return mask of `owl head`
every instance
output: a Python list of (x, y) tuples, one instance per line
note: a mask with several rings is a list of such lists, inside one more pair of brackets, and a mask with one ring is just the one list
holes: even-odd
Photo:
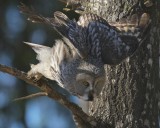
[(64, 38), (62, 39), (64, 40), (56, 40), (55, 46), (51, 47), (47, 47), (42, 45), (34, 44), (26, 42), (25, 43), (32, 47), (32, 48), (37, 54), (37, 58), (39, 61), (39, 63), (35, 65), (31, 64), (31, 69), (28, 73), (28, 77), (33, 77), (37, 80), (41, 78), (41, 76), (43, 76), (49, 79), (54, 80), (62, 87), (67, 90), (72, 94), (84, 100), (91, 101), (100, 94), (101, 91), (104, 85), (105, 79), (105, 75), (104, 64), (99, 60), (98, 59), (91, 56), (86, 58), (82, 58), (76, 51), (73, 47), (66, 45), (68, 40)]
[(99, 61), (97, 59), (91, 58), (88, 60), (86, 60), (79, 58), (74, 60), (71, 62), (67, 63), (66, 62), (64, 67), (63, 63), (64, 69), (61, 69), (61, 78), (63, 78), (63, 82), (62, 84), (60, 83), (63, 87), (73, 94), (84, 100), (90, 101), (92, 100), (99, 95), (104, 85), (105, 80), (105, 76), (104, 65)]

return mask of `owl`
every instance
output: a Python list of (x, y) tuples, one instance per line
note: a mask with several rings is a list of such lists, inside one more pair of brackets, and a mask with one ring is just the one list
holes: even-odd
[(30, 21), (35, 22), (44, 23), (49, 25), (59, 33), (63, 38), (59, 40), (56, 40), (54, 45), (51, 47), (25, 42), (27, 45), (31, 46), (33, 50), (37, 53), (37, 58), (39, 61), (39, 63), (35, 65), (31, 64), (31, 69), (28, 73), (28, 77), (34, 77), (37, 81), (43, 76), (49, 79), (56, 81), (59, 85), (67, 90), (72, 94), (75, 95), (84, 100), (91, 101), (99, 95), (105, 83), (105, 74), (104, 65), (117, 65), (124, 61), (127, 58), (133, 55), (145, 38), (148, 27), (150, 22), (149, 15), (145, 13), (138, 17), (138, 15), (133, 15), (127, 19), (122, 19), (118, 22), (108, 22), (104, 19), (95, 14), (90, 13), (84, 14), (80, 16), (78, 21), (74, 20), (70, 20), (64, 13), (58, 11), (54, 13), (54, 18), (46, 18), (42, 16), (37, 14), (33, 11), (28, 8), (23, 4), (20, 8), (22, 12), (28, 15)]

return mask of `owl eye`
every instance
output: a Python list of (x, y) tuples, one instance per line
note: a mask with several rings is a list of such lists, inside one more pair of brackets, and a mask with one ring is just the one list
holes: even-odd
[(85, 87), (88, 87), (89, 85), (89, 83), (85, 81), (82, 83)]

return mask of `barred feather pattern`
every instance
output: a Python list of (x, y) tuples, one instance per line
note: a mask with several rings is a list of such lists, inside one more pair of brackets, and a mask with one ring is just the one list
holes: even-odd
[(54, 18), (47, 18), (40, 15), (29, 9), (29, 8), (22, 4), (20, 8), (22, 12), (28, 16), (30, 21), (34, 22), (43, 23), (49, 25), (59, 33), (63, 36), (61, 40), (57, 40), (55, 45), (51, 48), (46, 46), (38, 45), (30, 43), (25, 43), (33, 48), (33, 49), (37, 54), (37, 58), (40, 62), (36, 65), (31, 65), (31, 69), (28, 73), (28, 76), (34, 77), (38, 80), (42, 76), (57, 81), (59, 85), (67, 90), (71, 93), (85, 100), (92, 100), (99, 95), (103, 87), (105, 80), (105, 73), (104, 66), (105, 64), (114, 65), (120, 64), (122, 62), (128, 57), (132, 56), (147, 36), (147, 32), (149, 28), (151, 21), (148, 14), (144, 13), (140, 16), (135, 14), (130, 17), (123, 19), (119, 20), (119, 22), (107, 22), (104, 18), (100, 17), (95, 14), (88, 13), (80, 16), (78, 21), (74, 20), (70, 20), (64, 13), (58, 11), (54, 13)]
[(61, 12), (58, 11), (54, 13), (54, 18), (46, 18), (42, 16), (38, 15), (31, 11), (24, 4), (21, 8), (21, 9), (23, 13), (28, 14), (30, 20), (34, 22), (40, 22), (45, 23), (50, 25), (56, 30), (63, 36), (70, 40), (70, 45), (74, 45), (73, 46), (79, 55), (83, 58), (87, 58), (91, 56), (95, 58), (103, 59), (102, 60), (104, 64), (118, 64), (122, 62), (122, 61), (133, 54), (140, 45), (142, 41), (145, 37), (144, 33), (148, 27), (149, 22), (150, 24), (150, 19), (148, 14), (146, 13), (142, 14), (139, 18), (139, 16), (135, 14), (130, 17), (125, 18), (120, 20), (119, 22), (115, 22), (109, 23), (104, 19), (94, 14), (89, 13), (81, 15), (78, 21), (77, 22), (74, 20), (70, 20), (66, 15)]

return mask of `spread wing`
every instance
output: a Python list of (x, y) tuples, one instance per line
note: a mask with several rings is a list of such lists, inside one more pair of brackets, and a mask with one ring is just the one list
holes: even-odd
[(88, 53), (88, 47), (86, 41), (86, 29), (78, 25), (76, 21), (74, 20), (70, 20), (66, 15), (61, 12), (58, 12), (58, 11), (54, 13), (54, 18), (47, 18), (42, 16), (38, 14), (32, 9), (29, 8), (23, 4), (19, 7), (21, 11), (21, 12), (27, 15), (28, 15), (28, 20), (32, 21), (33, 22), (39, 23), (43, 23), (47, 24), (51, 26), (60, 34), (70, 40), (71, 41), (66, 41), (67, 45), (68, 45), (72, 48), (74, 48), (77, 53), (78, 53), (80, 57), (85, 58), (87, 57)]
[(30, 20), (34, 22), (39, 22), (49, 24), (63, 36), (70, 40), (66, 42), (70, 47), (74, 48), (77, 53), (78, 53), (80, 57), (85, 58), (93, 57), (103, 61), (104, 64), (118, 64), (124, 60), (126, 58), (132, 55), (136, 50), (144, 39), (146, 34), (145, 33), (147, 30), (149, 22), (149, 18), (145, 12), (140, 18), (136, 15), (131, 16), (131, 18), (127, 19), (127, 18), (118, 22), (113, 23), (109, 23), (104, 19), (100, 17), (95, 14), (88, 13), (88, 14), (81, 15), (78, 21), (77, 22), (74, 20), (70, 20), (66, 15), (61, 12), (58, 12), (58, 11), (54, 13), (54, 18), (46, 18), (40, 15), (35, 14), (35, 13), (24, 5), (23, 5), (19, 8), (21, 8), (22, 12), (28, 15)]
[(116, 22), (108, 23), (107, 21), (100, 17), (94, 14), (86, 14), (81, 16), (78, 22), (78, 24), (82, 26), (87, 28), (87, 34), (88, 34), (87, 38), (87, 42), (91, 45), (90, 48), (90, 52), (89, 52), (92, 56), (96, 55), (98, 57), (102, 56), (101, 57), (102, 60), (104, 64), (118, 64), (128, 57), (132, 55), (137, 49), (146, 37), (146, 33), (149, 27), (150, 21), (149, 15), (145, 13), (139, 17), (135, 14), (130, 17), (124, 18), (126, 19), (122, 19), (118, 22)]

